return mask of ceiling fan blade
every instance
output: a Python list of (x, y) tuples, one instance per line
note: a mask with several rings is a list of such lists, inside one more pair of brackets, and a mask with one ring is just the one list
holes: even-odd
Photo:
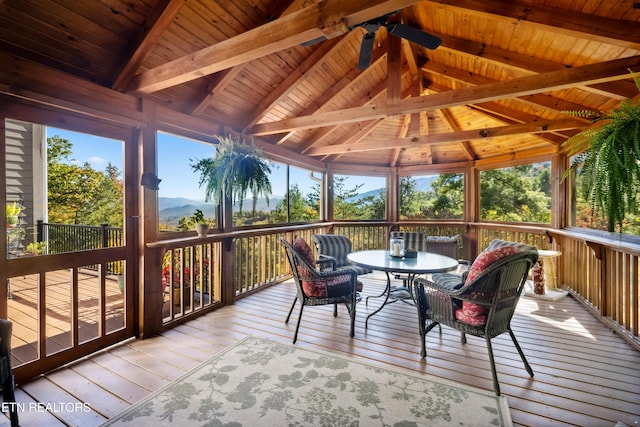
[(388, 32), (411, 41), (431, 50), (435, 49), (443, 42), (440, 38), (410, 26), (399, 23), (391, 23), (386, 26)]
[(304, 47), (307, 47), (317, 43), (323, 42), (323, 41), (327, 40), (327, 37), (323, 36), (321, 36), (314, 39), (301, 43), (300, 45)]
[(375, 38), (375, 33), (368, 33), (363, 36), (357, 68), (361, 70), (368, 68), (371, 62), (372, 55)]

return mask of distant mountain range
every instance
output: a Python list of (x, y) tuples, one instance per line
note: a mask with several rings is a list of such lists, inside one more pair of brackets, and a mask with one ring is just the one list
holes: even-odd
[[(169, 225), (177, 225), (179, 220), (184, 217), (190, 217), (198, 209), (202, 210), (206, 218), (215, 218), (215, 207), (213, 202), (206, 202), (203, 200), (196, 200), (184, 198), (159, 197), (159, 219), (161, 223)], [(274, 195), (269, 198), (269, 205), (264, 198), (258, 198), (256, 206), (256, 210), (267, 211), (274, 209), (277, 204), (284, 199), (282, 196), (276, 196)], [(427, 191), (431, 190), (431, 184), (438, 176), (430, 176), (416, 179), (416, 187), (418, 191)], [(355, 199), (356, 200), (369, 196), (377, 196), (383, 188), (368, 191), (358, 195)], [(252, 199), (248, 199), (243, 202), (243, 211), (250, 211), (252, 208)], [(234, 211), (239, 211), (239, 204), (234, 205)]]
[[(203, 200), (196, 200), (185, 198), (160, 197), (158, 201), (159, 205), (159, 219), (160, 223), (171, 225), (177, 225), (179, 220), (184, 217), (188, 217), (192, 216), (196, 209), (202, 210), (206, 218), (214, 218), (216, 213), (215, 206), (213, 201), (207, 202)], [(264, 198), (257, 199), (256, 210), (260, 210), (267, 211), (272, 209), (284, 198), (280, 196), (270, 196), (268, 206)], [(253, 199), (248, 199), (243, 202), (243, 211), (250, 211), (252, 208)], [(234, 205), (234, 211), (239, 211), (239, 204)]]

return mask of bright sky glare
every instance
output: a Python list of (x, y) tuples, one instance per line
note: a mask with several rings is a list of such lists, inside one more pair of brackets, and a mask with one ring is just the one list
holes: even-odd
[[(190, 165), (198, 159), (209, 157), (215, 154), (212, 145), (198, 141), (165, 133), (158, 133), (158, 176), (161, 180), (159, 197), (179, 197), (196, 200), (204, 200), (204, 189), (199, 187), (199, 177), (192, 169)], [(122, 141), (51, 127), (47, 127), (47, 137), (58, 136), (69, 141), (73, 144), (71, 157), (80, 165), (89, 162), (95, 170), (104, 171), (109, 161), (123, 173), (123, 166), (124, 150)], [(360, 193), (384, 187), (384, 178), (350, 176), (346, 186), (350, 188), (363, 183)], [(306, 194), (310, 191), (313, 182), (308, 175), (308, 170), (292, 167), (290, 171), (290, 180), (292, 185), (298, 183), (302, 192)], [(283, 177), (283, 164), (277, 163), (272, 172), (276, 178), (272, 179), (273, 196), (283, 196), (286, 191), (286, 181)], [(316, 173), (316, 177), (321, 175)]]

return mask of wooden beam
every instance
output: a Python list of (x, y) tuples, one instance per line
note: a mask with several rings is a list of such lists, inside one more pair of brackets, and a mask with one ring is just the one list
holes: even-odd
[(388, 42), (387, 67), (387, 102), (390, 104), (397, 103), (400, 99), (402, 90), (401, 86), (402, 66), (401, 38), (393, 35), (389, 34), (387, 38)]
[(530, 76), (452, 91), (403, 100), (393, 105), (375, 105), (346, 109), (308, 116), (287, 119), (254, 126), (250, 133), (256, 135), (264, 135), (301, 129), (328, 126), (386, 117), (395, 114), (402, 114), (489, 101), (506, 98), (511, 98), (573, 87), (579, 84), (590, 84), (629, 78), (629, 69), (640, 67), (640, 55), (631, 57)]
[(310, 6), (221, 42), (139, 74), (131, 81), (128, 91), (139, 93), (151, 93), (190, 81), (309, 41), (323, 37), (328, 39), (340, 36), (349, 31), (348, 27), (417, 3), (420, 0), (352, 0), (348, 2), (341, 0), (327, 0)]
[[(485, 43), (468, 40), (445, 34), (432, 33), (443, 40), (438, 52), (448, 52), (465, 57), (467, 61), (471, 61), (496, 65), (506, 69), (515, 71), (519, 73), (536, 74), (565, 69), (565, 64), (554, 62), (520, 53), (485, 44)], [(610, 82), (589, 86), (576, 86), (580, 89), (603, 96), (619, 99), (628, 98), (635, 92), (635, 84), (628, 82)], [(465, 71), (468, 78), (470, 71)]]
[(329, 57), (342, 48), (343, 44), (347, 39), (347, 37), (342, 37), (324, 42), (310, 55), (291, 73), (286, 78), (282, 80), (278, 86), (269, 92), (268, 96), (260, 100), (258, 104), (250, 115), (250, 119), (246, 125), (245, 129), (254, 125), (269, 111), (293, 91), (303, 82), (316, 70), (323, 66), (325, 62), (324, 58)]
[(141, 30), (136, 41), (132, 43), (131, 53), (125, 63), (121, 65), (118, 75), (114, 80), (112, 88), (119, 91), (124, 90), (138, 70), (144, 59), (172, 22), (186, 2), (186, 0), (161, 0), (154, 8), (150, 16), (141, 27)]
[(343, 144), (320, 147), (308, 150), (306, 154), (310, 156), (320, 156), (343, 153), (349, 153), (391, 149), (392, 148), (413, 148), (428, 144), (432, 145), (444, 143), (461, 142), (472, 140), (489, 140), (496, 137), (531, 134), (535, 134), (552, 130), (581, 128), (586, 126), (585, 122), (571, 118), (558, 120), (542, 122), (510, 125), (490, 128), (453, 132), (427, 135), (418, 137), (393, 139), (389, 138), (380, 139), (376, 138), (369, 138), (366, 144)]
[(493, 0), (426, 0), (433, 3), (437, 3), (439, 8), (452, 8), (460, 10), (463, 14), (473, 14), (484, 17), (489, 14), (493, 17), (499, 17), (507, 25), (513, 25), (515, 21), (538, 25), (547, 30), (551, 29), (554, 33), (562, 33), (582, 39), (601, 42), (638, 50), (640, 46), (640, 23), (633, 21), (607, 18), (572, 10), (567, 10), (557, 7), (550, 7), (535, 3), (515, 0), (507, 1)]
[[(191, 114), (200, 115), (212, 104), (214, 103), (217, 96), (225, 90), (229, 84), (234, 81), (236, 77), (242, 73), (246, 65), (246, 63), (222, 71), (212, 75), (207, 83), (207, 89), (199, 99), (192, 102), (192, 107), (189, 109)], [(305, 0), (294, 0), (279, 2), (271, 12), (271, 16), (267, 17), (267, 22), (271, 20), (287, 15), (303, 8)], [(320, 0), (315, 0), (316, 3)]]

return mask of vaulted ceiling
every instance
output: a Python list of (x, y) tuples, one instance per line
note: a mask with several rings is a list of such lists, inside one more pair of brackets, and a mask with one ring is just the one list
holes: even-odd
[[(546, 155), (558, 151), (565, 139), (591, 123), (562, 113), (566, 110), (609, 110), (638, 93), (628, 70), (640, 71), (640, 0), (439, 0), (92, 0), (83, 2), (63, 0), (0, 0), (0, 53), (44, 65), (116, 91), (147, 99), (176, 111), (224, 124), (227, 128), (325, 162), (379, 166), (452, 165), (491, 158)], [(390, 34), (383, 25), (375, 33), (371, 65), (362, 71), (357, 66), (365, 29), (361, 24), (387, 14), (392, 21), (417, 28), (443, 40), (434, 51)], [(21, 70), (16, 70), (11, 90), (19, 90)]]

